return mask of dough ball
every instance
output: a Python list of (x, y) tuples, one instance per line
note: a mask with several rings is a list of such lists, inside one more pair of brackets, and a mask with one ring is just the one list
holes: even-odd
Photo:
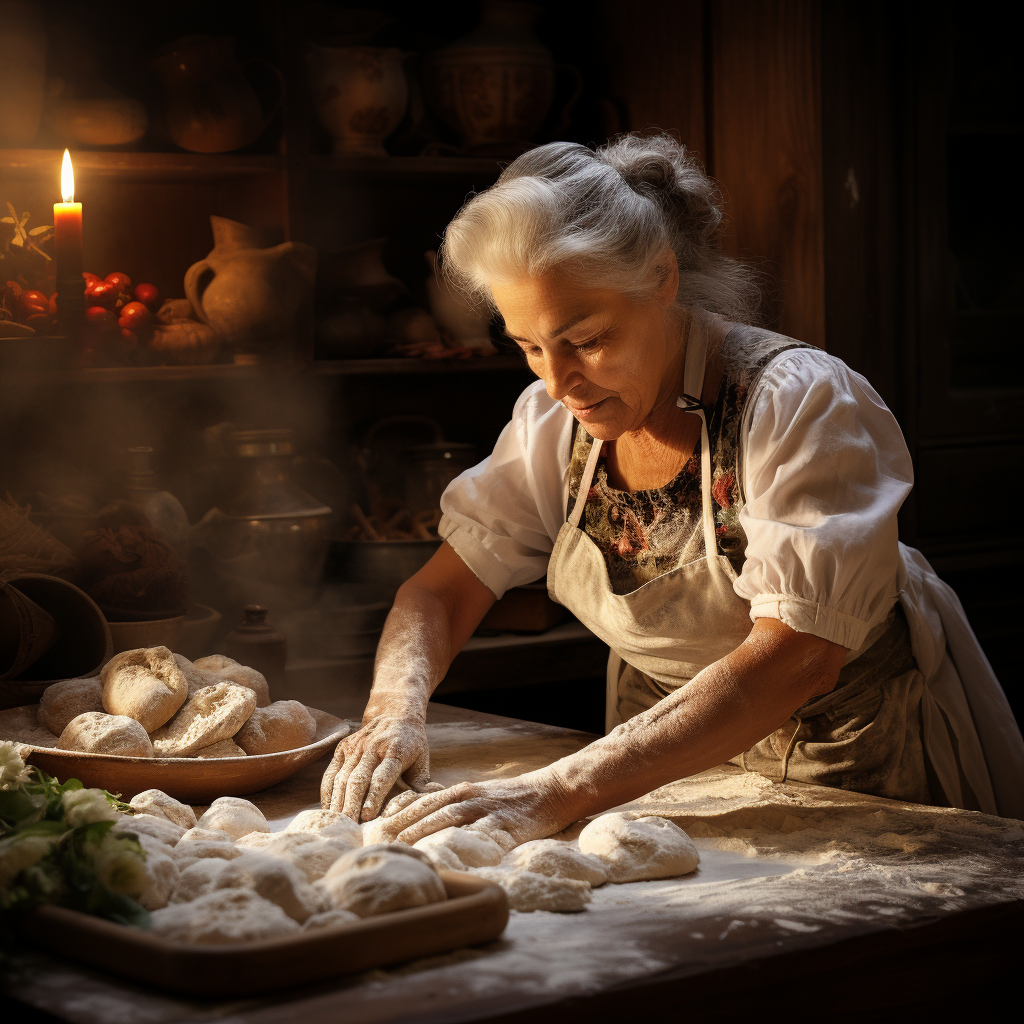
[(193, 756), (200, 758), (212, 758), (245, 757), (245, 752), (233, 739), (228, 738), (197, 750)]
[(182, 871), (177, 885), (171, 897), (171, 903), (191, 902), (217, 889), (243, 889), (255, 892), (281, 908), (292, 919), (301, 923), (313, 914), (329, 908), (321, 894), (307, 883), (305, 876), (298, 868), (284, 860), (259, 851), (245, 851), (239, 856), (230, 860), (207, 858), (192, 863)]
[(253, 690), (257, 697), (257, 707), (261, 708), (268, 707), (271, 703), (268, 684), (262, 673), (250, 667), (242, 665), (223, 655), (214, 655), (196, 660), (195, 667), (218, 680), (227, 681)]
[(171, 850), (167, 845), (146, 834), (140, 834), (138, 838), (145, 854), (147, 881), (142, 893), (137, 897), (138, 902), (147, 910), (154, 911), (166, 906), (179, 878), (179, 868), (172, 855)]
[(106, 714), (102, 712), (85, 712), (72, 719), (61, 733), (57, 745), (58, 749), (134, 757), (152, 757), (154, 752), (150, 739), (142, 725), (135, 719), (127, 716)]
[(221, 945), (282, 937), (300, 931), (299, 925), (277, 906), (254, 892), (243, 889), (225, 889), (212, 891), (189, 903), (173, 904), (154, 912), (151, 917), (152, 932), (171, 940), (201, 944)]
[(273, 834), (272, 840), (262, 848), (265, 853), (286, 860), (303, 872), (308, 882), (314, 882), (323, 877), (333, 864), (352, 848), (343, 843), (336, 843), (322, 838), (317, 834), (297, 832), (293, 833), (283, 832)]
[(316, 734), (316, 721), (302, 703), (292, 700), (276, 702), (264, 708), (257, 708), (235, 735), (235, 740), (249, 756), (296, 749), (312, 742)]
[(466, 867), (456, 854), (448, 847), (440, 845), (421, 848), (428, 858), (435, 870), (449, 870), (459, 872), (464, 872)]
[(196, 826), (197, 820), (193, 810), (189, 805), (182, 803), (160, 790), (156, 789), (148, 789), (131, 798), (130, 805), (137, 813), (144, 813), (160, 817), (179, 826), (185, 831)]
[(303, 932), (358, 922), (362, 919), (359, 916), (349, 911), (338, 909), (332, 909), (311, 916), (303, 925)]
[(70, 679), (53, 683), (43, 691), (37, 711), (37, 722), (58, 737), (73, 719), (86, 712), (103, 712), (102, 687), (99, 676), (94, 677)]
[(231, 842), (207, 841), (192, 841), (178, 844), (172, 851), (172, 856), (180, 872), (197, 861), (209, 858), (225, 860), (231, 860), (241, 855), (243, 850)]
[(317, 809), (308, 809), (300, 812), (286, 827), (285, 832), (307, 832), (317, 834), (324, 838), (340, 841), (354, 848), (363, 846), (363, 834), (360, 825), (347, 816), (337, 811)]
[(500, 863), (504, 856), (504, 850), (483, 832), (452, 826), (427, 836), (413, 844), (413, 848), (428, 851), (442, 846), (453, 852), (464, 867), (479, 867), (494, 866)]
[(170, 821), (165, 818), (149, 813), (138, 813), (133, 815), (125, 815), (118, 819), (113, 828), (114, 832), (124, 832), (137, 835), (147, 835), (171, 847), (175, 846), (187, 831), (178, 824)]
[(242, 798), (227, 796), (216, 799), (198, 821), (199, 827), (207, 829), (220, 829), (228, 834), (232, 840), (237, 840), (254, 831), (270, 831), (266, 818), (255, 804)]
[(235, 841), (236, 847), (250, 849), (262, 849), (267, 846), (283, 833), (277, 832), (251, 832)]
[(198, 826), (184, 832), (180, 837), (179, 844), (188, 843), (209, 843), (228, 844), (232, 843), (232, 838), (224, 829)]
[(515, 870), (508, 872), (485, 868), (473, 872), (501, 884), (508, 896), (511, 909), (523, 912), (543, 911), (568, 913), (583, 911), (591, 899), (591, 887), (587, 882), (575, 879), (550, 876), (529, 871)]
[(251, 690), (233, 684), (222, 682), (196, 690), (167, 724), (152, 734), (153, 749), (158, 757), (185, 757), (213, 744), (231, 737), (240, 729), (255, 709), (256, 699)]
[(508, 855), (508, 862), (513, 868), (554, 877), (574, 879), (584, 881), (593, 887), (602, 886), (609, 878), (604, 864), (598, 857), (575, 850), (570, 843), (549, 839), (543, 839), (525, 843)]
[(176, 652), (173, 656), (175, 662), (185, 678), (188, 690), (188, 697), (191, 697), (196, 690), (215, 684), (220, 681), (217, 677), (198, 668), (191, 661)]
[(699, 853), (688, 835), (674, 823), (657, 816), (633, 818), (622, 812), (614, 812), (597, 818), (585, 827), (578, 838), (581, 852), (595, 855), (604, 862), (610, 882), (620, 883), (676, 877), (694, 871), (699, 863)]
[(393, 911), (431, 904), (448, 898), (443, 883), (423, 854), (408, 847), (374, 846), (351, 851), (336, 861), (319, 884), (327, 893), (334, 908), (348, 910), (363, 918)]
[(388, 819), (378, 817), (359, 825), (363, 846), (368, 847), (372, 845), (387, 844), (406, 845), (391, 834)]
[(180, 708), (188, 697), (188, 687), (184, 676), (168, 648), (162, 646), (128, 651), (116, 655), (103, 667), (101, 674), (103, 708), (110, 714), (125, 715), (139, 721), (147, 733), (151, 733), (167, 722)]

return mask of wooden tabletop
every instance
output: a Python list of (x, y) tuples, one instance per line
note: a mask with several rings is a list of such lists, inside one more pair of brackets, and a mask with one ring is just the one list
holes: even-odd
[[(31, 950), (17, 954), (3, 984), (10, 998), (75, 1024), (202, 1024), (215, 1020), (239, 1024), (415, 1022), (606, 1019), (636, 1014), (723, 1013), (826, 1009), (830, 1020), (852, 1020), (885, 1007), (948, 1010), (965, 990), (974, 1007), (1017, 967), (1018, 938), (1024, 918), (1024, 883), (1020, 876), (1024, 824), (971, 812), (928, 807), (793, 783), (779, 784), (729, 765), (657, 791), (626, 807), (673, 818), (693, 836), (703, 859), (695, 875), (664, 881), (603, 886), (583, 914), (513, 913), (503, 938), (486, 946), (249, 1001), (199, 1002), (162, 994)], [(516, 775), (575, 751), (593, 737), (577, 732), (432, 704), (428, 720), (433, 779), (443, 783)], [(316, 801), (324, 760), (253, 799), (279, 824)], [(356, 719), (363, 709), (355, 700), (346, 714)]]

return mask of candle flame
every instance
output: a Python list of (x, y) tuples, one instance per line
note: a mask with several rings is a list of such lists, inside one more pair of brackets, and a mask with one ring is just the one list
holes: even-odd
[(69, 150), (65, 149), (63, 157), (61, 172), (61, 186), (62, 198), (64, 203), (72, 203), (74, 200), (74, 178), (72, 165)]

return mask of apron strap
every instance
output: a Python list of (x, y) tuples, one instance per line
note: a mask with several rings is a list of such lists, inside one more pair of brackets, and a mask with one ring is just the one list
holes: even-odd
[(568, 519), (568, 523), (577, 528), (580, 523), (600, 454), (604, 443), (593, 437), (587, 462), (580, 481), (576, 501)]

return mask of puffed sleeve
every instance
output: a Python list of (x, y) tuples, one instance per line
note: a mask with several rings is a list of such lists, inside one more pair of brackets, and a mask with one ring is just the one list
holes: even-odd
[(852, 650), (861, 648), (869, 631), (883, 620), (897, 598), (898, 536), (897, 513), (913, 484), (912, 464), (902, 433), (892, 413), (864, 378), (825, 352), (803, 349), (786, 352), (768, 366), (752, 399), (755, 403), (745, 444), (741, 436), (741, 474), (745, 503), (738, 514), (747, 538), (746, 560), (733, 589), (751, 604), (750, 618), (775, 617), (799, 631), (812, 633)]
[(500, 599), (508, 588), (539, 580), (545, 573), (555, 539), (563, 521), (573, 418), (563, 406), (547, 397), (542, 380), (528, 386), (516, 403), (511, 421), (503, 430), (489, 458), (463, 473), (446, 488), (441, 500), (442, 517), (438, 531), (477, 576)]

